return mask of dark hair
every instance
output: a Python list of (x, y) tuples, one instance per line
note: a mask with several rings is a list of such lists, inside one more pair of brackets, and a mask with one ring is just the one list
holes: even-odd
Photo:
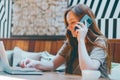
[(67, 30), (67, 33), (69, 37), (69, 42), (71, 46), (72, 50), (71, 49), (70, 57), (69, 61), (66, 63), (68, 66), (66, 69), (66, 73), (68, 73), (72, 74), (73, 70), (72, 66), (74, 61), (78, 55), (78, 43), (77, 38), (73, 37), (70, 30)]

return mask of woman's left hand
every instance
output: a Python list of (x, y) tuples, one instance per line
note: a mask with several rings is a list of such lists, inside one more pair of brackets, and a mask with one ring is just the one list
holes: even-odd
[(78, 42), (81, 40), (85, 40), (86, 35), (88, 31), (87, 24), (86, 20), (85, 23), (86, 24), (84, 24), (80, 22), (77, 22), (79, 23), (75, 26), (79, 29), (76, 29), (77, 38)]

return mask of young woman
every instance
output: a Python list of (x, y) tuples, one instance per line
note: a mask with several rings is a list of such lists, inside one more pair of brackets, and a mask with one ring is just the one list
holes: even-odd
[[(81, 76), (81, 70), (99, 70), (101, 73), (101, 77), (106, 78), (108, 78), (108, 73), (106, 72), (110, 72), (111, 62), (111, 55), (109, 50), (110, 50), (109, 46), (108, 41), (105, 37), (100, 31), (95, 21), (95, 17), (90, 8), (85, 5), (81, 4), (79, 4), (72, 7), (70, 8), (65, 12), (64, 19), (67, 30), (66, 37), (67, 38), (65, 42), (61, 48), (58, 52), (54, 60), (49, 62), (42, 62), (29, 59), (28, 59), (21, 61), (20, 66), (23, 67), (34, 67), (41, 70), (51, 70), (55, 69), (65, 62), (66, 62), (66, 73), (71, 74), (80, 74)], [(85, 23), (80, 22), (80, 21), (86, 14), (92, 19), (92, 24), (87, 28), (86, 20)], [(76, 30), (75, 28), (76, 26)]]

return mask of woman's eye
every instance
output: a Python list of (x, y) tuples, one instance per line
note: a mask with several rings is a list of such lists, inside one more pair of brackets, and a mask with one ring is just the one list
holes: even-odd
[(70, 25), (75, 25), (77, 23), (74, 22), (72, 23), (68, 24)]

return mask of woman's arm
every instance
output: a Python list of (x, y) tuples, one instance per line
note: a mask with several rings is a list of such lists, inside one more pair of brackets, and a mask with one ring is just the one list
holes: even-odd
[(93, 59), (91, 59), (87, 52), (85, 44), (85, 41), (84, 40), (80, 40), (78, 43), (78, 48), (79, 62), (81, 70), (88, 69), (97, 70), (99, 68), (100, 64), (101, 63), (97, 60)]
[(93, 59), (92, 60), (88, 54), (85, 43), (85, 38), (87, 34), (88, 28), (86, 27), (86, 23), (85, 21), (85, 25), (82, 23), (78, 23), (81, 25), (77, 25), (78, 29), (76, 30), (78, 43), (78, 48), (79, 62), (81, 70), (87, 69), (91, 69), (95, 70), (99, 68), (100, 64), (101, 63), (97, 60)]
[(57, 54), (55, 58), (53, 60), (46, 62), (42, 62), (42, 61), (37, 65), (34, 67), (40, 70), (54, 70), (65, 62), (64, 56), (63, 58), (61, 55)]
[(44, 62), (46, 61), (42, 62), (44, 61), (39, 61), (33, 60), (28, 58), (22, 61), (21, 60), (20, 66), (24, 68), (27, 67), (33, 67), (40, 70), (53, 70), (60, 66), (60, 65), (64, 63), (65, 60), (64, 57), (63, 57), (60, 55), (58, 53), (54, 59), (50, 61), (49, 61)]
[(61, 65), (65, 62), (65, 58), (62, 56), (58, 54), (57, 54), (54, 60), (53, 61), (54, 65), (54, 69), (55, 69)]

